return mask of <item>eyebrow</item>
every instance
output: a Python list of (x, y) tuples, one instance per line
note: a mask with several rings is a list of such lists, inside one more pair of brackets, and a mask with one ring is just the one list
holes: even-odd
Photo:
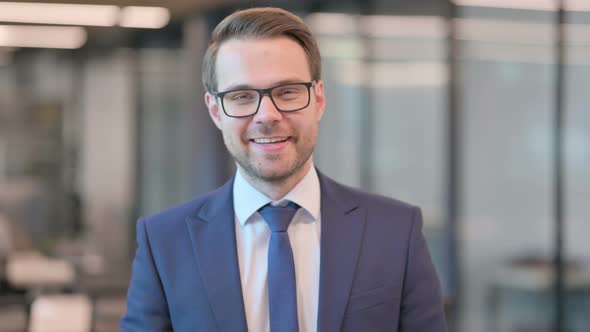
[[(245, 89), (253, 89), (257, 90), (261, 89), (248, 84), (237, 84), (235, 85), (231, 85), (225, 89), (218, 92), (220, 92)], [(275, 82), (271, 85), (268, 87), (273, 87), (285, 84), (306, 82), (305, 80), (297, 79), (294, 78), (290, 79), (285, 79)]]

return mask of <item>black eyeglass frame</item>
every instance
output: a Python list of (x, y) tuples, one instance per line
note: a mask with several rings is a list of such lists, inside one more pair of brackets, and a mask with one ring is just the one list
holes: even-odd
[[(310, 90), (312, 86), (315, 87), (318, 81), (314, 80), (310, 82), (300, 82), (286, 83), (265, 89), (244, 88), (236, 89), (229, 90), (221, 92), (213, 92), (214, 96), (218, 97), (221, 103), (223, 112), (229, 117), (236, 118), (244, 118), (254, 116), (258, 111), (264, 95), (268, 95), (271, 101), (276, 108), (281, 112), (294, 112), (299, 111), (308, 107), (310, 103), (311, 99), (311, 94)], [(231, 115), (225, 110), (224, 99), (223, 97), (227, 94), (236, 91), (256, 91), (259, 95), (258, 104), (256, 108), (256, 111), (251, 114), (247, 115), (239, 116)], [(308, 92), (308, 100), (305, 106), (292, 110), (281, 110), (277, 105), (272, 95), (272, 91), (277, 88), (283, 87), (290, 85), (302, 85), (306, 87)]]

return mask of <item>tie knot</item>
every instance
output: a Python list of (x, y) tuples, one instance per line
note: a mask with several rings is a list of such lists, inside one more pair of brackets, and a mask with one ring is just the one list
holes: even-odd
[(290, 202), (287, 206), (283, 207), (277, 206), (273, 206), (269, 204), (266, 205), (259, 210), (259, 212), (268, 225), (272, 232), (286, 232), (288, 227), (294, 216), (299, 207), (296, 203)]

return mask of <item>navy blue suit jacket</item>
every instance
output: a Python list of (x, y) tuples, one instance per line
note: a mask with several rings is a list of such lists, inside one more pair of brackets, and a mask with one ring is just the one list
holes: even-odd
[[(317, 330), (322, 332), (343, 331), (367, 332), (372, 331), (434, 332), (446, 331), (439, 283), (422, 234), (422, 221), (419, 209), (392, 199), (362, 192), (339, 184), (319, 173), (321, 192), (321, 224), (320, 282)], [(232, 191), (233, 179), (216, 191), (150, 217), (139, 220), (137, 227), (137, 250), (127, 300), (127, 311), (121, 321), (121, 331), (247, 331), (237, 255)]]

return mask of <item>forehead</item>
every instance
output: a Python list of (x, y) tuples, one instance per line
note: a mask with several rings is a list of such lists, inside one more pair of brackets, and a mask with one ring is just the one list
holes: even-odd
[(223, 91), (236, 86), (249, 86), (259, 88), (265, 88), (282, 81), (311, 81), (311, 76), (309, 63), (304, 49), (293, 39), (286, 37), (279, 37), (275, 38), (251, 39), (231, 39), (223, 43), (218, 50), (217, 59), (215, 64), (219, 91)]

